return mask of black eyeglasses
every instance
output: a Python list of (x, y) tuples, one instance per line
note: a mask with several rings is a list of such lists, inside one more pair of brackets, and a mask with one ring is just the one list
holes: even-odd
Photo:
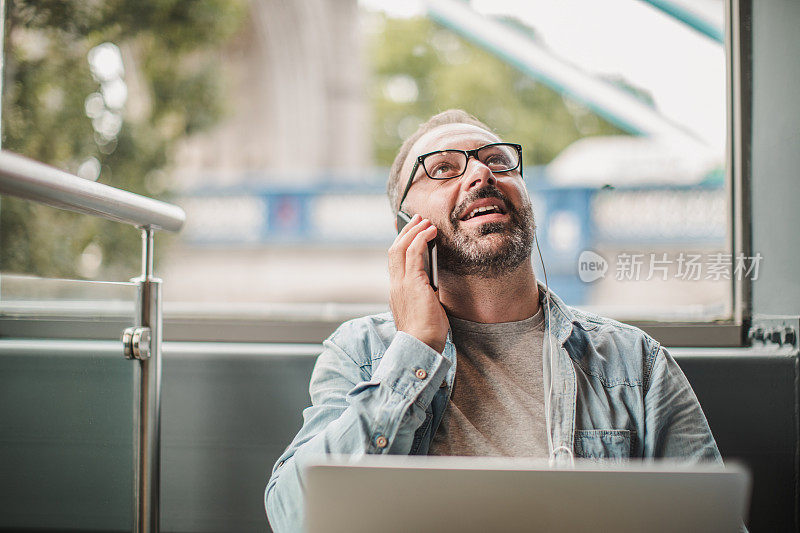
[(445, 180), (460, 177), (465, 173), (469, 158), (473, 157), (485, 165), (494, 173), (508, 172), (518, 169), (522, 175), (522, 148), (520, 144), (506, 143), (491, 143), (473, 150), (458, 150), (450, 149), (431, 152), (418, 156), (412, 170), (407, 184), (397, 207), (401, 210), (402, 204), (410, 189), (420, 164), (429, 178), (437, 180)]

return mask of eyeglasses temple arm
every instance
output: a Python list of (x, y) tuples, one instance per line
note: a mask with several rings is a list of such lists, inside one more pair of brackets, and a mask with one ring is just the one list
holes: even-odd
[(398, 211), (401, 210), (402, 204), (408, 193), (413, 182), (414, 177), (419, 166), (419, 159), (415, 163), (408, 181), (400, 200), (398, 207)]

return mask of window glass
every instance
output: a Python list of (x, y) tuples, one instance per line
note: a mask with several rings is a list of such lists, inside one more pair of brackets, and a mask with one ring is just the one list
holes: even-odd
[[(384, 191), (388, 170), (403, 139), (431, 115), (448, 108), (461, 107), (493, 127), (503, 139), (523, 145), (524, 174), (533, 202), (547, 281), (567, 302), (621, 318), (712, 319), (730, 317), (733, 279), (757, 276), (761, 258), (735, 256), (730, 247), (729, 185), (726, 180), (726, 103), (723, 1), (643, 2), (636, 0), (566, 2), (497, 0), (402, 2), (375, 0), (277, 3), (269, 0), (170, 2), (102, 2), (92, 10), (77, 2), (41, 6), (20, 2), (8, 3), (3, 121), (4, 147), (103, 182), (179, 203), (187, 212), (187, 226), (177, 238), (160, 237), (156, 271), (163, 278), (167, 312), (267, 304), (360, 303), (382, 306), (388, 302), (386, 251), (395, 236), (393, 217)], [(47, 212), (2, 199), (2, 269), (15, 272), (123, 279), (137, 274), (138, 233)], [(545, 279), (537, 254), (533, 254), (538, 276)]]

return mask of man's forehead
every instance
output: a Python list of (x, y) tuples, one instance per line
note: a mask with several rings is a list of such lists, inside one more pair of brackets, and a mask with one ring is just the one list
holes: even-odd
[(403, 174), (409, 173), (414, 160), (420, 155), (441, 149), (470, 149), (493, 142), (501, 142), (501, 139), (494, 134), (476, 125), (460, 123), (452, 123), (439, 126), (427, 132), (414, 143), (403, 166)]

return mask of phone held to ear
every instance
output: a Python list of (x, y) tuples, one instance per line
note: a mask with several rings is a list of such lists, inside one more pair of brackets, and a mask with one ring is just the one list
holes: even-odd
[[(430, 284), (434, 291), (438, 291), (438, 277), (437, 254), (437, 250), (435, 240), (430, 240), (427, 244), (428, 253), (424, 259), (425, 265), (425, 270), (428, 276)], [(411, 216), (402, 211), (398, 211), (397, 216), (397, 228), (398, 234), (411, 220)]]

